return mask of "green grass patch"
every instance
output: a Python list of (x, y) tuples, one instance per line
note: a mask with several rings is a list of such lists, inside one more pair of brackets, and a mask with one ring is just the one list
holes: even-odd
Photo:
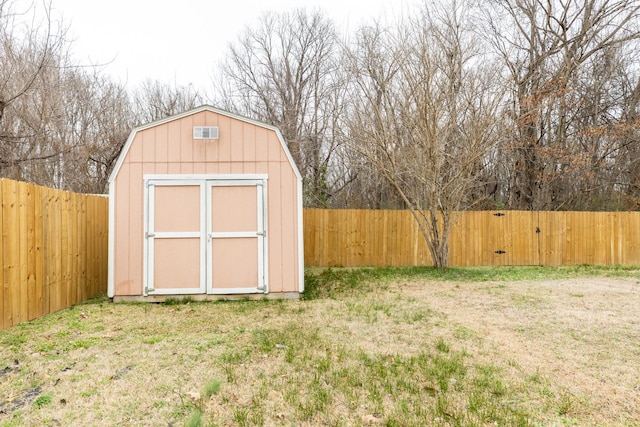
[(165, 306), (169, 306), (182, 305), (193, 303), (193, 298), (189, 297), (176, 298), (170, 297), (165, 299), (163, 303)]
[(186, 427), (200, 427), (202, 424), (203, 413), (200, 409), (194, 408), (191, 412), (188, 419), (186, 423)]
[(452, 267), (441, 269), (433, 267), (373, 267), (351, 268), (336, 267), (322, 268), (306, 268), (305, 273), (305, 292), (302, 299), (309, 300), (324, 298), (336, 298), (369, 292), (378, 287), (384, 287), (387, 282), (401, 280), (453, 281), (460, 282), (485, 282), (490, 281), (507, 282), (528, 280), (532, 281), (589, 277), (634, 277), (640, 279), (640, 266), (618, 266), (576, 265), (551, 267), (541, 266), (468, 267)]
[(33, 405), (34, 407), (39, 408), (49, 405), (52, 403), (52, 396), (49, 394), (44, 394), (39, 396), (34, 400)]

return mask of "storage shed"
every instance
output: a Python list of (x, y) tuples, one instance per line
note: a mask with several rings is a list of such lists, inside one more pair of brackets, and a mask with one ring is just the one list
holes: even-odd
[(202, 107), (136, 128), (130, 134), (109, 178), (109, 245), (108, 296), (116, 300), (161, 301), (166, 298), (189, 296), (195, 299), (210, 299), (234, 295), (297, 298), (303, 289), (302, 178), (277, 127), (207, 106)]

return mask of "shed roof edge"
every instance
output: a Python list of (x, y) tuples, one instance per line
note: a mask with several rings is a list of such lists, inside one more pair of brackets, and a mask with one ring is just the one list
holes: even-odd
[(223, 110), (217, 108), (210, 105), (203, 105), (193, 109), (133, 128), (119, 155), (115, 165), (109, 176), (108, 181), (109, 184), (113, 182), (118, 174), (121, 167), (135, 137), (138, 132), (195, 114), (205, 111), (207, 111), (235, 119), (274, 131), (277, 136), (297, 179), (302, 181), (302, 176), (287, 146), (283, 136), (278, 127), (256, 120)]

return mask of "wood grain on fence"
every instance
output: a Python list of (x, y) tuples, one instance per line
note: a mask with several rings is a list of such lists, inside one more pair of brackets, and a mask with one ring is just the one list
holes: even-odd
[[(5, 329), (23, 321), (31, 320), (78, 303), (107, 290), (108, 199), (102, 196), (78, 194), (38, 186), (6, 179), (0, 179), (0, 261), (2, 265), (0, 272), (0, 329)], [(92, 207), (89, 216), (86, 211), (88, 205)]]
[[(605, 265), (624, 264), (629, 265), (640, 264), (640, 212), (542, 212), (520, 211), (473, 211), (459, 213), (449, 239), (449, 265), (454, 266), (550, 265), (599, 264)], [(338, 210), (304, 209), (305, 266), (374, 266), (433, 265), (428, 249), (410, 212), (393, 210)]]

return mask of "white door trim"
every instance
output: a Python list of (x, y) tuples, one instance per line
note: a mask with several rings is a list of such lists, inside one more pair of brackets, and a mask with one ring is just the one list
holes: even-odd
[[(252, 176), (234, 175), (233, 178), (226, 176), (220, 179), (211, 179), (206, 181), (206, 209), (207, 213), (206, 226), (207, 243), (206, 274), (206, 293), (211, 294), (227, 294), (268, 293), (268, 282), (266, 278), (266, 255), (267, 251), (266, 218), (267, 205), (266, 192), (266, 186), (267, 180), (266, 175)], [(212, 248), (213, 239), (224, 239), (227, 238), (257, 238), (258, 258), (258, 288), (215, 288), (213, 281)], [(213, 187), (231, 187), (234, 186), (255, 186), (257, 201), (257, 231), (239, 231), (211, 232), (213, 227), (211, 214), (213, 209), (211, 197), (211, 191)]]
[[(206, 261), (206, 242), (204, 236), (206, 212), (202, 208), (205, 188), (203, 180), (189, 179), (177, 179), (149, 178), (145, 177), (144, 184), (145, 220), (143, 242), (143, 296), (154, 295), (189, 294), (199, 294), (205, 292), (206, 280), (206, 275), (203, 267)], [(199, 260), (200, 269), (199, 288), (170, 288), (154, 289), (155, 239), (171, 239), (173, 238), (198, 238), (200, 251)], [(200, 231), (155, 232), (155, 188), (160, 186), (198, 186), (200, 194), (200, 217), (199, 221)]]
[[(209, 294), (231, 294), (268, 293), (268, 239), (266, 234), (267, 214), (267, 188), (268, 174), (214, 174), (210, 175), (144, 174), (144, 181), (143, 289), (143, 296), (154, 295)], [(258, 238), (258, 288), (214, 288), (212, 281), (212, 260), (210, 255), (212, 250), (211, 240), (226, 238)], [(154, 289), (155, 239), (185, 238), (200, 238), (200, 283), (198, 288), (174, 288)], [(256, 186), (257, 200), (257, 231), (219, 232), (211, 233), (211, 188), (215, 186)], [(200, 231), (155, 232), (155, 188), (159, 186), (199, 186), (200, 194)]]

